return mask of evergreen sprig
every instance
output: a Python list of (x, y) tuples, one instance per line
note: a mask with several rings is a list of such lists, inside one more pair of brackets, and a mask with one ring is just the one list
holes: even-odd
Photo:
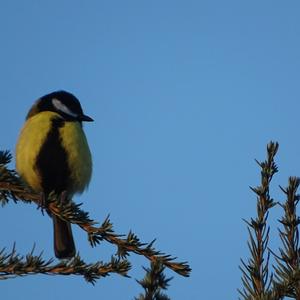
[[(285, 196), (285, 200), (283, 204), (275, 202), (269, 194), (270, 184), (273, 176), (278, 170), (274, 158), (278, 150), (278, 143), (271, 142), (267, 148), (267, 160), (261, 163), (257, 162), (261, 168), (261, 185), (255, 188), (251, 188), (257, 195), (257, 217), (248, 221), (249, 240), (248, 244), (251, 256), (246, 264), (243, 260), (241, 265), (242, 275), (243, 290), (239, 292), (243, 299), (252, 300), (282, 300), (287, 297), (295, 299), (300, 299), (300, 264), (299, 231), (300, 218), (297, 214), (297, 206), (300, 200), (300, 196), (297, 192), (300, 185), (300, 178), (296, 177), (290, 177), (286, 188), (279, 187)], [(282, 208), (284, 213), (279, 221), (282, 227), (279, 231), (279, 236), (283, 245), (279, 249), (279, 255), (268, 247), (270, 229), (267, 222), (269, 211), (275, 204), (279, 204)], [(271, 253), (275, 258), (272, 270), (275, 274), (269, 275), (270, 269), (269, 259)]]
[(150, 268), (143, 268), (146, 272), (145, 277), (141, 280), (136, 281), (141, 285), (144, 290), (144, 294), (140, 294), (135, 300), (171, 300), (168, 296), (162, 292), (168, 288), (170, 280), (173, 278), (166, 278), (164, 272), (165, 268), (161, 262), (161, 261), (157, 260), (157, 261), (151, 263)]
[(95, 246), (104, 240), (117, 246), (117, 255), (121, 257), (127, 257), (131, 251), (137, 255), (141, 255), (152, 261), (160, 260), (162, 264), (183, 276), (188, 277), (191, 270), (187, 262), (174, 262), (176, 258), (157, 250), (153, 246), (155, 239), (149, 243), (142, 243), (137, 236), (131, 230), (125, 238), (123, 234), (116, 234), (113, 229), (113, 225), (108, 216), (104, 221), (100, 227), (96, 227), (97, 222), (91, 219), (88, 214), (80, 209), (81, 204), (75, 204), (74, 202), (70, 202), (70, 204), (62, 206), (56, 203), (58, 202), (50, 202), (48, 208), (52, 213), (69, 222), (76, 224), (88, 233), (88, 238), (92, 246)]
[(169, 268), (183, 276), (188, 277), (191, 271), (187, 262), (175, 262), (176, 258), (157, 250), (153, 247), (155, 239), (149, 243), (142, 243), (137, 236), (131, 231), (126, 235), (114, 233), (113, 225), (108, 216), (99, 227), (97, 222), (90, 218), (89, 214), (81, 209), (81, 204), (75, 204), (72, 200), (68, 203), (62, 203), (60, 195), (50, 194), (48, 198), (43, 204), (43, 196), (32, 191), (19, 177), (17, 173), (13, 170), (8, 169), (6, 165), (11, 161), (11, 155), (7, 150), (0, 153), (0, 201), (4, 206), (10, 199), (15, 202), (22, 201), (26, 203), (35, 202), (38, 206), (38, 208), (42, 208), (66, 221), (77, 225), (87, 232), (89, 242), (93, 247), (97, 245), (102, 241), (106, 241), (117, 246), (117, 254), (118, 260), (128, 257), (130, 253), (141, 255), (153, 262), (160, 261), (164, 266)]
[(269, 263), (270, 253), (268, 250), (269, 235), (270, 229), (267, 223), (268, 215), (269, 211), (276, 203), (270, 195), (270, 184), (273, 177), (278, 171), (274, 158), (278, 150), (278, 143), (270, 142), (267, 146), (267, 159), (262, 162), (256, 161), (261, 169), (261, 184), (257, 187), (251, 187), (251, 189), (257, 196), (257, 216), (249, 221), (245, 220), (248, 226), (249, 239), (248, 246), (251, 256), (247, 262), (241, 259), (242, 265), (240, 268), (242, 272), (242, 276), (243, 290), (238, 290), (243, 299), (248, 300), (261, 299), (272, 299), (271, 296), (270, 285), (272, 281), (272, 276), (269, 276)]
[(11, 163), (12, 156), (9, 151), (0, 151), (0, 202), (3, 207), (11, 199), (16, 202), (18, 200), (26, 202), (31, 201), (38, 201), (41, 195), (34, 194), (20, 179), (16, 172), (13, 170), (8, 169), (7, 164)]
[(92, 264), (86, 264), (78, 254), (70, 260), (62, 260), (58, 263), (54, 264), (54, 259), (44, 260), (42, 257), (42, 253), (38, 255), (35, 255), (33, 250), (28, 254), (25, 257), (17, 253), (15, 245), (10, 253), (6, 253), (4, 248), (0, 252), (0, 280), (2, 280), (20, 276), (40, 274), (49, 275), (79, 275), (84, 277), (86, 281), (93, 284), (102, 277), (108, 276), (112, 273), (116, 273), (123, 276), (128, 276), (127, 274), (130, 269), (130, 263), (126, 260), (120, 260), (112, 257), (110, 262), (104, 263), (100, 261)]
[(281, 205), (284, 211), (284, 216), (278, 221), (283, 225), (283, 230), (279, 230), (280, 239), (281, 239), (283, 247), (279, 249), (280, 255), (275, 255), (277, 264), (274, 268), (275, 270), (275, 278), (274, 287), (275, 293), (277, 293), (279, 297), (278, 299), (283, 299), (283, 296), (287, 296), (296, 299), (300, 299), (300, 260), (299, 237), (299, 232), (298, 227), (300, 223), (300, 219), (297, 213), (297, 205), (300, 199), (300, 195), (297, 192), (300, 182), (300, 178), (294, 177), (290, 177), (288, 187), (281, 189), (286, 196), (286, 201)]

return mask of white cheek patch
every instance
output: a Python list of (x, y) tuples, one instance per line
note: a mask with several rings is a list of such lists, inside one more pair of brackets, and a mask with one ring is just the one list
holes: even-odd
[(79, 116), (73, 112), (65, 105), (59, 100), (54, 98), (53, 100), (52, 98), (52, 103), (53, 105), (57, 110), (62, 112), (70, 116), (75, 118)]

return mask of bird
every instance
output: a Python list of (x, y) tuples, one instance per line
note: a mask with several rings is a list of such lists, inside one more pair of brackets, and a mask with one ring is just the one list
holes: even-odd
[[(64, 90), (60, 90), (45, 95), (36, 100), (28, 112), (23, 126), (20, 132), (16, 147), (16, 170), (25, 183), (35, 192), (40, 193), (46, 201), (49, 194), (53, 192), (57, 195), (65, 195), (63, 203), (69, 203), (74, 194), (80, 194), (88, 187), (92, 173), (92, 158), (87, 139), (82, 127), (82, 122), (91, 122), (95, 120), (84, 114), (79, 100), (72, 94)], [(76, 250), (72, 232), (71, 224), (65, 221), (53, 214), (49, 213), (53, 220), (54, 242), (54, 250), (55, 256), (59, 259), (68, 259), (75, 256)]]

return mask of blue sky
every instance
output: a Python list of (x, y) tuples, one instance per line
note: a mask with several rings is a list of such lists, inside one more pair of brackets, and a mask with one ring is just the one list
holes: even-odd
[[(95, 122), (84, 125), (93, 155), (94, 167), (93, 178), (88, 191), (77, 199), (94, 219), (102, 221), (109, 213), (118, 233), (126, 233), (131, 229), (145, 242), (157, 237), (156, 248), (189, 261), (193, 271), (190, 278), (183, 278), (167, 271), (167, 276), (174, 276), (167, 294), (173, 299), (237, 299), (240, 283), (239, 260), (248, 256), (246, 245), (247, 232), (242, 219), (252, 217), (255, 211), (255, 197), (247, 187), (259, 184), (259, 171), (254, 162), (255, 158), (264, 159), (266, 143), (272, 139), (280, 142), (278, 161), (280, 172), (275, 179), (273, 187), (274, 196), (283, 201), (278, 185), (286, 185), (288, 175), (300, 175), (298, 126), (299, 112), (300, 29), (298, 1), (121, 1), (0, 1), (1, 54), (0, 58), (1, 106), (1, 149), (14, 149), (17, 137), (27, 112), (35, 99), (51, 91), (62, 89), (72, 92), (79, 98), (86, 113), (94, 118)], [(75, 277), (32, 276), (1, 282), (1, 290), (6, 299), (37, 299), (41, 293), (44, 300), (73, 298), (133, 299), (141, 290), (134, 280), (143, 276), (142, 266), (148, 266), (148, 261), (132, 255), (133, 269), (130, 274), (133, 279), (127, 279), (116, 276), (100, 280), (94, 287)], [(0, 223), (2, 227), (0, 246), (11, 247), (16, 240), (18, 252), (26, 254), (35, 242), (37, 252), (44, 250), (45, 257), (52, 257), (52, 226), (49, 218), (41, 215), (33, 206), (12, 203), (0, 210)], [(75, 228), (74, 232), (78, 250), (87, 262), (109, 259), (115, 248), (104, 243), (95, 249), (90, 248), (84, 233)], [(269, 218), (276, 219), (281, 211), (275, 207)], [(278, 247), (278, 241), (275, 237), (271, 239), (271, 246)], [(276, 223), (274, 229), (271, 236), (276, 235)]]

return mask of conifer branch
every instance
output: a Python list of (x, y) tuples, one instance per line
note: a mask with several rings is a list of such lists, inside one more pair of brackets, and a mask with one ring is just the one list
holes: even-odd
[(0, 202), (3, 207), (11, 199), (16, 202), (17, 201), (22, 201), (26, 203), (33, 201), (38, 202), (41, 196), (31, 191), (29, 187), (25, 185), (14, 170), (8, 169), (6, 165), (11, 161), (12, 157), (9, 151), (0, 151)]
[(240, 294), (244, 300), (253, 300), (272, 299), (271, 294), (270, 285), (272, 281), (272, 276), (269, 276), (269, 262), (270, 252), (266, 253), (267, 251), (269, 239), (269, 226), (267, 226), (268, 213), (271, 208), (277, 204), (270, 195), (270, 184), (274, 174), (279, 172), (274, 159), (279, 147), (278, 143), (270, 142), (267, 147), (267, 160), (263, 162), (257, 162), (261, 169), (261, 184), (257, 187), (251, 187), (251, 189), (257, 196), (257, 214), (256, 218), (246, 222), (248, 226), (249, 240), (248, 245), (251, 257), (247, 261), (241, 260), (242, 264), (240, 268), (242, 272), (243, 291), (239, 290)]
[(86, 281), (93, 284), (102, 277), (108, 276), (112, 273), (116, 273), (123, 276), (127, 277), (127, 274), (131, 267), (129, 262), (126, 260), (120, 260), (112, 257), (110, 262), (104, 263), (100, 261), (92, 264), (87, 264), (82, 260), (78, 254), (70, 260), (61, 260), (59, 263), (53, 264), (54, 260), (53, 258), (46, 261), (42, 257), (42, 253), (39, 255), (34, 255), (33, 250), (24, 257), (17, 253), (14, 245), (11, 253), (7, 254), (3, 248), (0, 252), (0, 280), (12, 278), (20, 276), (40, 274), (49, 275), (79, 275), (84, 277)]
[(169, 285), (170, 280), (172, 280), (172, 278), (166, 278), (166, 277), (163, 272), (164, 272), (165, 268), (159, 260), (152, 262), (150, 268), (145, 268), (143, 269), (147, 272), (146, 273), (145, 277), (141, 280), (137, 280), (137, 282), (141, 285), (144, 290), (144, 294), (140, 294), (138, 298), (135, 298), (135, 300), (170, 300), (170, 298), (165, 294), (162, 291), (167, 289)]
[(274, 254), (278, 265), (274, 267), (276, 274), (275, 273), (274, 291), (281, 291), (282, 296), (286, 296), (297, 299), (300, 299), (300, 260), (299, 237), (299, 232), (298, 227), (300, 223), (300, 219), (296, 209), (300, 199), (300, 195), (297, 192), (300, 182), (300, 178), (294, 177), (290, 177), (288, 187), (281, 189), (287, 197), (285, 203), (281, 205), (284, 211), (284, 215), (280, 220), (280, 222), (283, 226), (283, 230), (279, 230), (279, 234), (282, 242), (283, 248), (279, 248), (280, 255), (278, 256)]
[[(165, 266), (171, 269), (182, 276), (188, 277), (191, 271), (187, 262), (174, 262), (176, 258), (156, 250), (153, 246), (155, 240), (149, 243), (142, 243), (136, 235), (130, 231), (126, 236), (114, 233), (113, 226), (108, 217), (104, 220), (101, 226), (97, 227), (95, 221), (90, 218), (88, 213), (84, 211), (80, 208), (81, 204), (76, 204), (72, 201), (67, 204), (62, 204), (59, 199), (60, 197), (50, 193), (45, 209), (48, 211), (66, 221), (77, 225), (87, 232), (89, 240), (92, 246), (95, 246), (104, 240), (118, 247), (117, 254), (120, 258), (124, 258), (128, 256), (130, 252), (144, 256), (152, 262), (159, 260)], [(11, 161), (11, 156), (8, 151), (0, 152), (0, 202), (4, 205), (11, 199), (15, 202), (21, 201), (29, 203), (34, 201), (40, 208), (42, 201), (42, 196), (32, 191), (23, 183), (14, 170), (9, 170), (5, 165)]]

